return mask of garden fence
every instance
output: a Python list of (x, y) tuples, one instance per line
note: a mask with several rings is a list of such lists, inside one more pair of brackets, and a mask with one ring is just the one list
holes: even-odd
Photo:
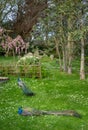
[(17, 75), (22, 76), (32, 77), (41, 78), (42, 77), (41, 72), (41, 65), (40, 64), (36, 65), (17, 65), (13, 64), (15, 65), (11, 64), (13, 65), (9, 64), (11, 65), (0, 64), (0, 75), (3, 76), (14, 75), (19, 76)]

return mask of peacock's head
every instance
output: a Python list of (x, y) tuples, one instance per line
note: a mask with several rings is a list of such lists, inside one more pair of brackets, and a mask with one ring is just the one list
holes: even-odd
[(21, 115), (23, 111), (22, 107), (19, 107), (18, 110), (18, 114), (20, 114)]
[(22, 80), (18, 77), (17, 82), (18, 80), (18, 82)]

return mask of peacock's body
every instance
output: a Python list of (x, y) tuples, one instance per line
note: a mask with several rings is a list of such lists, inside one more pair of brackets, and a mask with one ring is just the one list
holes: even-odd
[(81, 118), (80, 114), (72, 110), (68, 110), (58, 111), (46, 111), (40, 110), (42, 111), (30, 108), (28, 109), (23, 109), (21, 106), (18, 110), (18, 114), (20, 115), (27, 116), (34, 116), (47, 115), (51, 115), (64, 116), (72, 116), (76, 117)]
[(31, 96), (36, 95), (28, 88), (27, 87), (23, 81), (22, 81), (19, 77), (17, 82), (19, 86), (22, 90), (24, 94), (28, 96)]

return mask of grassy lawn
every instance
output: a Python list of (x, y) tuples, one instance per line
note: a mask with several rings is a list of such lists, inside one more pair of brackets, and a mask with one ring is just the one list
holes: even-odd
[[(0, 84), (0, 130), (88, 130), (88, 77), (87, 79), (83, 81), (79, 80), (79, 75), (74, 73), (71, 76), (64, 73), (59, 72), (59, 70), (56, 65), (55, 62), (47, 62), (48, 72), (49, 75), (45, 78), (39, 79), (34, 79), (30, 78), (22, 77), (22, 80), (26, 83), (28, 87), (32, 89), (36, 94), (34, 97), (27, 97), (23, 94), (21, 90), (17, 85), (17, 77), (12, 76), (8, 77), (11, 79), (6, 83)], [(55, 116), (48, 115), (44, 116), (34, 117), (26, 117), (18, 115), (17, 111), (19, 106), (37, 108), (35, 109), (44, 110), (74, 110), (81, 114), (82, 118), (80, 119), (75, 117)], [(6, 61), (3, 57), (0, 61)]]

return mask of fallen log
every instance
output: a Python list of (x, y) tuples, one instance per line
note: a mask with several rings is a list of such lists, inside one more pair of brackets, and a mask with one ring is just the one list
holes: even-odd
[(0, 83), (3, 83), (8, 81), (10, 79), (7, 77), (0, 77)]

